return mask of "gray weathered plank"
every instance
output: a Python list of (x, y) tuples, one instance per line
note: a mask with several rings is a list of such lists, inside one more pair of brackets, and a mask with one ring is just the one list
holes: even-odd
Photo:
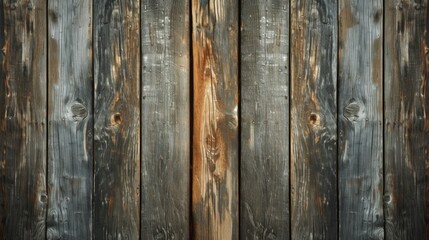
[(2, 54), (0, 54), (0, 164), (0, 239), (45, 239), (45, 231), (46, 223), (45, 219), (47, 203), (46, 188), (46, 126), (47, 98), (46, 87), (47, 83), (46, 62), (47, 47), (46, 34), (47, 29), (46, 18), (46, 0), (22, 1), (13, 0), (0, 2), (0, 42)]
[(90, 239), (92, 235), (92, 214), (93, 156), (93, 121), (92, 116), (93, 94), (92, 63), (92, 0), (74, 0), (70, 1), (56, 0), (48, 0), (48, 89), (49, 93), (48, 104), (48, 191), (49, 199), (48, 204), (47, 239)]
[(238, 1), (206, 0), (192, 0), (192, 7), (193, 75), (194, 92), (193, 139), (192, 214), (193, 234), (194, 239), (238, 239), (239, 228), (238, 223), (239, 202), (238, 195), (238, 168), (239, 164), (238, 151), (238, 52)]
[(337, 239), (338, 222), (337, 217), (337, 90), (337, 43), (338, 27), (337, 0), (314, 1), (300, 0), (293, 0), (291, 4), (291, 93), (292, 97), (291, 109), (291, 205), (292, 239)]
[(142, 146), (142, 212), (141, 239), (189, 239), (190, 173), (190, 68), (190, 8), (188, 0), (177, 1), (173, 0), (142, 0), (141, 5), (142, 27), (141, 31), (142, 41)]
[(383, 191), (383, 134), (382, 59), (382, 38), (383, 0), (362, 1), (348, 0), (339, 0), (339, 11), (339, 101), (338, 105), (339, 117), (339, 157), (338, 161), (339, 189), (339, 239), (384, 239), (384, 226), (382, 199)]
[(290, 239), (289, 222), (290, 218), (289, 213), (289, 53), (289, 0), (270, 0), (248, 1), (242, 0), (241, 7), (241, 120), (240, 211), (240, 237), (244, 239)]
[(140, 234), (140, 111), (140, 23), (140, 5), (138, 0), (99, 0), (94, 2), (94, 70), (95, 88), (94, 113), (94, 239), (138, 239)]
[(429, 237), (428, 217), (429, 213), (428, 203), (429, 151), (429, 94), (428, 74), (428, 46), (429, 42), (428, 33), (428, 1), (406, 1), (393, 0), (385, 2), (385, 84), (385, 180), (385, 198), (386, 239), (425, 239)]

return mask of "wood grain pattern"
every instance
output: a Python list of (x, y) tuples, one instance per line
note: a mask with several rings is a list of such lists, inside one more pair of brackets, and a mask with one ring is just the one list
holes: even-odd
[(339, 105), (339, 161), (339, 235), (340, 239), (384, 239), (384, 223), (382, 199), (383, 193), (383, 115), (382, 54), (383, 32), (382, 28), (383, 4), (382, 0), (362, 1), (340, 0), (339, 5)]
[(427, 80), (429, 74), (428, 67), (429, 60), (428, 55), (428, 1), (405, 1), (394, 0), (386, 1), (385, 10), (385, 92), (385, 180), (385, 194), (384, 198), (386, 221), (386, 239), (427, 239), (429, 235), (429, 164), (429, 87)]
[(49, 197), (48, 206), (47, 239), (90, 239), (92, 235), (93, 147), (93, 116), (92, 112), (93, 100), (92, 55), (92, 1), (86, 0), (72, 0), (68, 1), (56, 0), (49, 0), (48, 5), (48, 78), (49, 84), (48, 89), (49, 93), (48, 104), (48, 192)]
[(138, 0), (99, 0), (94, 2), (94, 70), (95, 88), (94, 111), (94, 207), (94, 239), (138, 239), (140, 234), (140, 126), (140, 25), (140, 5)]
[(241, 0), (241, 120), (240, 211), (240, 238), (245, 239), (290, 239), (289, 222), (290, 218), (289, 213), (289, 0), (269, 0), (249, 1)]
[(46, 186), (46, 128), (47, 96), (46, 87), (47, 83), (46, 60), (47, 48), (46, 33), (47, 29), (46, 20), (46, 1), (42, 0), (28, 1), (13, 1), (0, 2), (0, 43), (1, 47), (0, 64), (0, 239), (45, 239), (45, 231), (46, 223), (45, 219), (47, 203)]
[(337, 0), (315, 1), (293, 0), (291, 4), (291, 37), (292, 41), (291, 56), (291, 93), (292, 97), (291, 108), (291, 205), (292, 239), (337, 239), (338, 222), (337, 217), (337, 83), (337, 39), (338, 33)]
[(238, 1), (210, 0), (192, 0), (192, 25), (194, 104), (193, 149), (192, 208), (193, 235), (195, 239), (238, 239), (238, 213), (239, 209), (238, 196), (238, 106)]
[(142, 218), (141, 233), (142, 239), (189, 239), (190, 173), (190, 82), (190, 8), (188, 0), (177, 1), (173, 0), (143, 0), (141, 4), (142, 20), (142, 78), (143, 83), (142, 94), (142, 194)]

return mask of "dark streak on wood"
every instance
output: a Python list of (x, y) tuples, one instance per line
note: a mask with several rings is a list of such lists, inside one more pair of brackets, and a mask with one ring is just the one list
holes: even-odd
[(337, 229), (338, 225), (337, 214), (337, 101), (337, 37), (338, 33), (337, 0), (316, 1), (298, 0), (293, 0), (291, 7), (291, 40), (293, 44), (291, 50), (291, 93), (292, 97), (291, 112), (291, 205), (292, 239), (337, 239)]
[(339, 239), (384, 239), (384, 223), (382, 202), (383, 188), (383, 129), (382, 124), (383, 120), (382, 65), (382, 23), (379, 16), (383, 9), (383, 0), (362, 1), (346, 0), (339, 0), (339, 11), (339, 108), (339, 157), (338, 161), (339, 187)]
[(93, 116), (92, 112), (93, 98), (92, 57), (92, 1), (84, 0), (63, 1), (59, 0), (49, 0), (48, 5), (49, 16), (48, 21), (49, 30), (48, 35), (48, 60), (49, 72), (48, 79), (49, 83), (48, 116), (49, 123), (48, 134), (48, 191), (49, 195), (47, 227), (47, 239), (90, 239), (92, 235), (92, 225), (93, 153)]
[(241, 146), (240, 235), (241, 239), (290, 239), (289, 221), (289, 97), (289, 0), (249, 1), (242, 0), (241, 15), (242, 22), (241, 31), (241, 116)]
[(238, 65), (238, 1), (209, 0), (192, 0), (193, 75), (194, 90), (193, 162), (192, 199), (193, 238), (198, 239), (238, 239), (238, 206), (238, 160)]
[(46, 162), (47, 158), (46, 149), (46, 83), (47, 79), (46, 66), (47, 43), (46, 38), (47, 25), (46, 20), (46, 0), (35, 0), (31, 2), (25, 1), (1, 1), (0, 6), (0, 43), (1, 47), (0, 60), (0, 187), (0, 239), (45, 239), (45, 214), (47, 205), (46, 186)]
[(429, 235), (429, 181), (429, 85), (427, 85), (429, 56), (428, 40), (428, 1), (406, 1), (393, 0), (386, 1), (385, 24), (385, 100), (385, 180), (385, 194), (384, 198), (386, 221), (386, 239), (427, 239)]
[(95, 81), (94, 126), (94, 187), (94, 239), (138, 239), (140, 234), (140, 137), (140, 104), (139, 100), (140, 78), (140, 5), (138, 0), (99, 0), (94, 2), (94, 77)]
[(189, 239), (190, 169), (190, 38), (190, 8), (188, 0), (142, 0), (141, 5), (142, 27), (141, 31), (142, 37), (142, 162), (142, 216), (141, 235), (143, 239)]

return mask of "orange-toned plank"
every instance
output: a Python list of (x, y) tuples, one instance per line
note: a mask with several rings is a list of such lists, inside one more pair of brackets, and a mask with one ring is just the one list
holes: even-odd
[(194, 104), (193, 149), (192, 202), (193, 236), (197, 239), (238, 239), (238, 118), (238, 29), (238, 1), (208, 0), (192, 0), (192, 25)]

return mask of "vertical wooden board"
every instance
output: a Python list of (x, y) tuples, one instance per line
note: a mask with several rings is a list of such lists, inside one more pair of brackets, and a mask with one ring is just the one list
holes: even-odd
[(141, 233), (142, 239), (189, 239), (190, 173), (190, 35), (190, 8), (188, 0), (179, 1), (171, 0), (143, 0), (141, 4), (142, 24), (141, 32), (142, 40), (142, 159), (142, 192)]
[(46, 191), (46, 115), (47, 109), (46, 88), (47, 84), (46, 63), (47, 46), (46, 37), (46, 0), (20, 1), (1, 1), (0, 6), (0, 42), (2, 54), (0, 54), (0, 181), (0, 239), (45, 239), (45, 220), (47, 200)]
[(49, 122), (48, 131), (48, 191), (49, 199), (48, 204), (47, 239), (90, 239), (92, 235), (92, 226), (93, 152), (93, 118), (92, 114), (93, 96), (92, 61), (92, 1), (88, 0), (48, 0), (48, 7), (48, 97), (48, 118)]
[(140, 5), (138, 0), (99, 0), (94, 2), (94, 70), (95, 88), (94, 111), (94, 230), (94, 239), (138, 239), (140, 234), (140, 137), (140, 80)]
[(383, 65), (382, 46), (383, 38), (382, 34), (383, 4), (382, 0), (363, 1), (347, 0), (340, 0), (339, 9), (339, 107), (339, 158), (338, 162), (339, 180), (339, 239), (384, 239), (384, 222), (382, 201), (383, 189), (383, 110), (382, 73)]
[(385, 198), (386, 239), (426, 239), (429, 235), (428, 221), (429, 211), (428, 204), (429, 148), (429, 88), (427, 81), (429, 73), (427, 68), (429, 63), (428, 52), (428, 45), (429, 41), (427, 33), (429, 23), (427, 14), (428, 8), (428, 1), (406, 1), (392, 0), (386, 2), (385, 13), (385, 103)]
[(337, 39), (338, 31), (337, 0), (312, 1), (302, 0), (293, 0), (291, 4), (291, 93), (292, 97), (291, 112), (291, 205), (292, 239), (337, 239), (338, 222), (337, 217), (337, 83)]
[(290, 218), (289, 213), (289, 0), (270, 0), (248, 1), (242, 0), (241, 9), (241, 125), (240, 204), (240, 237), (244, 239), (290, 239), (289, 222)]
[(238, 190), (238, 145), (238, 23), (238, 1), (206, 0), (192, 0), (193, 83), (194, 94), (193, 145), (192, 211), (193, 235), (195, 239), (238, 239)]

